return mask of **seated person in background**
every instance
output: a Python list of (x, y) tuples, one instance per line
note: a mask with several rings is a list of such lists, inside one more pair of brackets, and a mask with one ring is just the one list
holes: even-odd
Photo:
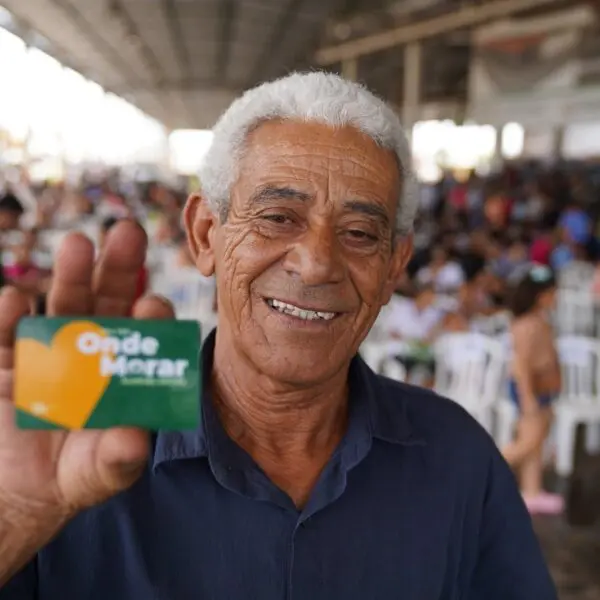
[(169, 245), (175, 243), (180, 238), (181, 230), (178, 218), (170, 215), (161, 214), (158, 219), (158, 223), (154, 237), (154, 242), (160, 245)]
[(392, 297), (387, 315), (387, 321), (384, 325), (392, 338), (410, 342), (425, 343), (429, 341), (430, 336), (442, 319), (444, 314), (435, 305), (436, 296), (432, 284), (421, 284), (418, 288), (414, 298), (409, 298), (397, 295)]
[(56, 206), (50, 198), (40, 208), (40, 212), (38, 215), (38, 226), (55, 227), (65, 229), (78, 226), (93, 215), (94, 207), (90, 199), (78, 191), (65, 189), (63, 196), (54, 201), (58, 204)]
[(420, 285), (432, 285), (435, 291), (439, 293), (450, 293), (456, 291), (462, 284), (464, 280), (464, 272), (459, 264), (450, 260), (448, 253), (444, 247), (440, 245), (436, 245), (433, 249), (431, 255), (431, 259), (428, 265), (420, 270), (417, 274), (417, 280)]
[(491, 303), (489, 298), (485, 292), (482, 285), (482, 277), (476, 275), (468, 281), (465, 281), (458, 291), (456, 308), (445, 314), (435, 332), (434, 336), (437, 337), (446, 333), (459, 333), (471, 331), (471, 321), (478, 316), (485, 314), (491, 309)]
[(507, 248), (493, 264), (492, 268), (497, 276), (502, 279), (508, 279), (515, 270), (521, 268), (529, 262), (528, 247), (523, 239), (517, 238), (509, 244)]
[(482, 314), (489, 315), (495, 314), (499, 311), (504, 310), (506, 290), (506, 281), (494, 274), (490, 268), (487, 268), (477, 275), (477, 287), (481, 294), (485, 299), (486, 306), (482, 308)]
[(483, 268), (461, 286), (458, 293), (459, 311), (464, 315), (467, 320), (470, 320), (477, 316), (489, 314), (492, 308), (492, 302), (488, 292), (489, 282), (489, 276)]
[(553, 250), (550, 257), (550, 265), (555, 272), (559, 272), (577, 259), (577, 252), (576, 245), (572, 241), (569, 235), (569, 233), (565, 230), (560, 231), (561, 241)]
[(465, 333), (470, 331), (470, 324), (465, 315), (458, 311), (456, 312), (452, 312), (445, 315), (436, 333), (440, 336), (445, 334), (458, 333)]
[(21, 218), (25, 212), (22, 204), (12, 191), (9, 190), (0, 196), (0, 233), (18, 229)]
[(562, 214), (559, 220), (558, 226), (566, 235), (571, 242), (579, 246), (586, 246), (592, 236), (593, 223), (590, 217), (581, 205), (576, 202), (570, 202), (566, 209)]
[(554, 238), (552, 230), (546, 229), (541, 229), (534, 234), (532, 244), (530, 248), (529, 258), (533, 263), (549, 266), (554, 243)]
[(468, 244), (459, 254), (457, 258), (462, 268), (465, 280), (466, 281), (472, 280), (484, 267), (486, 263), (486, 254), (488, 243), (485, 233), (478, 231), (474, 231), (468, 234)]
[(404, 341), (408, 344), (407, 351), (395, 358), (405, 367), (408, 380), (412, 383), (429, 388), (433, 386), (435, 363), (427, 347), (438, 336), (440, 326), (444, 318), (445, 313), (436, 306), (436, 295), (432, 285), (420, 285), (413, 299), (395, 295), (390, 302), (389, 309), (384, 326), (392, 339)]
[(560, 243), (554, 250), (551, 255), (551, 265), (554, 271), (559, 271), (567, 266), (572, 262), (578, 260), (585, 260), (587, 256), (587, 248), (592, 237), (592, 223), (589, 216), (579, 207), (573, 202), (565, 211), (562, 215), (559, 221), (558, 228), (560, 239)]
[(32, 257), (32, 250), (28, 243), (22, 243), (15, 246), (11, 249), (12, 260), (4, 265), (4, 276), (7, 281), (24, 292), (29, 293), (37, 293), (40, 283), (46, 273), (36, 265)]
[(543, 457), (543, 447), (551, 426), (552, 416), (551, 402), (561, 390), (561, 374), (558, 356), (555, 346), (553, 329), (546, 314), (555, 306), (555, 278), (549, 266), (532, 266), (513, 288), (509, 304), (512, 315), (511, 332), (513, 351), (509, 388), (512, 399), (518, 407), (519, 415), (516, 439), (503, 450), (504, 457), (512, 467), (518, 469), (522, 495), (530, 513), (560, 513), (564, 507), (562, 497), (544, 492), (542, 485)]
[(24, 230), (22, 236), (22, 245), (29, 249), (32, 255), (33, 260), (42, 270), (47, 271), (51, 270), (53, 262), (52, 250), (40, 240), (39, 230), (36, 226), (31, 228)]
[(179, 239), (178, 244), (177, 253), (175, 257), (175, 266), (178, 268), (187, 269), (191, 268), (195, 269), (195, 265), (186, 239), (184, 235)]

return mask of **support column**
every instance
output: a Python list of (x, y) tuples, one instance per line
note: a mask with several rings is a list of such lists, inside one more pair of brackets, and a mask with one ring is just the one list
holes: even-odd
[(406, 46), (404, 50), (404, 91), (403, 114), (403, 124), (408, 135), (410, 136), (413, 127), (418, 119), (421, 102), (422, 52), (422, 47), (420, 42), (414, 42)]
[(357, 81), (358, 77), (358, 58), (352, 58), (346, 60), (342, 62), (342, 76), (346, 79), (352, 81)]
[(494, 156), (492, 157), (491, 166), (493, 171), (499, 171), (502, 167), (504, 159), (502, 149), (503, 142), (503, 138), (504, 124), (500, 124), (495, 126), (496, 132), (496, 139)]
[(564, 126), (561, 124), (555, 126), (553, 132), (552, 160), (557, 161), (562, 158), (562, 153), (564, 138)]

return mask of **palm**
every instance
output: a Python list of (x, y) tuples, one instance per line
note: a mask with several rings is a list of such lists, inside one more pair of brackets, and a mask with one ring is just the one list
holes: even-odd
[[(22, 431), (15, 428), (12, 401), (12, 378), (14, 331), (18, 320), (27, 313), (28, 303), (16, 291), (10, 290), (0, 295), (0, 500), (8, 500), (17, 511), (37, 510), (42, 514), (69, 513), (101, 501), (131, 484), (139, 474), (148, 451), (148, 435), (140, 430), (118, 428), (101, 431)], [(49, 315), (81, 315), (124, 316), (132, 304), (138, 272), (145, 259), (146, 245), (145, 234), (135, 224), (123, 223), (111, 233), (99, 264), (94, 267), (94, 249), (90, 242), (78, 234), (69, 237), (61, 249), (55, 265), (54, 281), (48, 299)], [(163, 301), (149, 299), (140, 301), (134, 309), (136, 318), (168, 318), (173, 316), (172, 311)]]
[(4, 493), (6, 497), (27, 499), (37, 505), (43, 510), (54, 507), (74, 510), (88, 506), (103, 500), (118, 490), (127, 482), (112, 474), (109, 459), (111, 453), (117, 459), (122, 454), (124, 463), (128, 454), (144, 452), (146, 437), (143, 433), (135, 430), (81, 431), (70, 432), (54, 431), (18, 431), (13, 424), (13, 411), (5, 403), (0, 409), (0, 431), (5, 432), (0, 443), (0, 494)]

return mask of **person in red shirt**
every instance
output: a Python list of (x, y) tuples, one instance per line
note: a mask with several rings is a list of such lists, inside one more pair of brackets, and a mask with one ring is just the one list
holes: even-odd
[(533, 263), (549, 266), (551, 256), (554, 246), (551, 231), (545, 231), (541, 230), (535, 237), (530, 249), (530, 259)]

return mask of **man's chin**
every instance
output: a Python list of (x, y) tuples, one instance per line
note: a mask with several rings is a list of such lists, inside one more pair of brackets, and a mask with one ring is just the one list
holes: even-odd
[(338, 356), (328, 344), (308, 343), (302, 341), (280, 344), (274, 343), (269, 345), (268, 354), (260, 351), (255, 352), (251, 357), (259, 371), (275, 381), (299, 387), (307, 387), (325, 382), (336, 374), (342, 366), (344, 358)]

